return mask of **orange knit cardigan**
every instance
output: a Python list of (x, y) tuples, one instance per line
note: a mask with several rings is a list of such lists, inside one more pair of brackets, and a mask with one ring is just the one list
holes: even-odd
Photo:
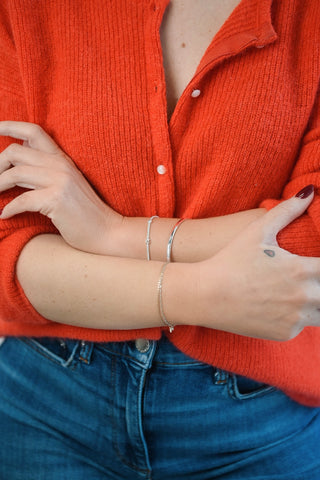
[[(168, 0), (74, 0), (49, 2), (45, 0), (0, 0), (0, 119), (30, 121), (41, 125), (76, 163), (105, 201), (113, 208), (127, 216), (150, 216), (199, 218), (222, 215), (262, 206), (269, 208), (311, 183), (320, 188), (320, 1), (313, 0), (242, 0), (213, 39), (202, 59), (193, 78), (183, 93), (168, 125), (166, 111), (165, 82), (159, 33), (160, 24)], [(193, 357), (221, 368), (277, 386), (296, 400), (307, 405), (320, 405), (320, 328), (307, 328), (296, 338), (287, 342), (275, 342), (243, 337), (219, 331), (186, 326), (176, 328), (170, 338), (179, 349)], [(161, 328), (120, 331), (86, 329), (50, 322), (35, 311), (24, 294), (15, 275), (15, 266), (21, 249), (35, 235), (55, 231), (49, 220), (39, 214), (26, 213), (0, 223), (0, 335), (47, 336), (68, 337), (100, 342), (121, 341), (143, 337), (159, 339)], [(317, 196), (307, 213), (280, 233), (279, 240), (281, 246), (295, 253), (320, 257), (320, 200)], [(0, 195), (0, 209), (20, 190), (14, 189)], [(13, 140), (0, 137), (0, 152)]]

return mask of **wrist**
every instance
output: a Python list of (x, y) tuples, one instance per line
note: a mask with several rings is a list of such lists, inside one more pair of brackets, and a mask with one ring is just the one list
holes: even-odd
[(108, 238), (108, 254), (114, 256), (129, 258), (146, 259), (146, 243), (145, 245), (147, 223), (145, 218), (141, 217), (131, 217), (121, 216), (121, 218), (116, 221), (110, 230)]
[(174, 325), (188, 325), (225, 330), (224, 309), (224, 297), (226, 297), (226, 279), (221, 266), (217, 265), (213, 256), (211, 259), (193, 263), (176, 263), (168, 264), (166, 274), (164, 281), (163, 294), (164, 312), (168, 321)]
[[(141, 217), (121, 217), (121, 221), (117, 223), (115, 227), (110, 230), (108, 241), (108, 245), (109, 255), (147, 260), (148, 252), (151, 260), (165, 261), (167, 252), (167, 246), (171, 230), (176, 223), (176, 219), (165, 219), (155, 218), (149, 227), (149, 236), (148, 233), (148, 223), (151, 218)], [(147, 249), (146, 240), (149, 239), (149, 248)]]
[(103, 255), (112, 256), (120, 256), (119, 252), (121, 248), (121, 241), (123, 226), (126, 217), (125, 217), (115, 212), (113, 216), (112, 214), (112, 218), (108, 217), (105, 222), (104, 229), (104, 234), (101, 240), (103, 251)]
[(195, 263), (169, 263), (166, 268), (165, 275), (163, 281), (162, 294), (164, 313), (169, 323), (175, 326), (182, 325), (197, 325), (199, 312), (201, 312), (201, 285), (199, 279), (199, 265)]

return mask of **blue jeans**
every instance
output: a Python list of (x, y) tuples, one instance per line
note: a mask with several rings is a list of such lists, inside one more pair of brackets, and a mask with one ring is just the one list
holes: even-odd
[(140, 340), (136, 342), (97, 344), (79, 341), (52, 339), (6, 339), (0, 348), (0, 480), (134, 480), (138, 479), (167, 480), (202, 480), (211, 479), (236, 480), (320, 480), (320, 409), (301, 406), (276, 389), (220, 370), (192, 359), (178, 351), (164, 336), (159, 342)]

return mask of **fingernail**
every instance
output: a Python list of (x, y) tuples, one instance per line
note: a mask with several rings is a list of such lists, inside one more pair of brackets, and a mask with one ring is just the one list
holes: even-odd
[(302, 199), (304, 199), (310, 196), (314, 191), (314, 185), (311, 184), (305, 187), (296, 194), (295, 197)]

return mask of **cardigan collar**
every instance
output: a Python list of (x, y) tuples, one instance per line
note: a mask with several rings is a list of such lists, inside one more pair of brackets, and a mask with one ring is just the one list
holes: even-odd
[(262, 48), (269, 44), (275, 42), (278, 37), (276, 32), (272, 23), (271, 11), (273, 0), (242, 0), (228, 18), (214, 37), (199, 65), (196, 74), (206, 68), (206, 66), (214, 61), (237, 54), (250, 47)]
[[(196, 75), (204, 70), (210, 64), (221, 59), (237, 54), (250, 47), (262, 48), (267, 45), (274, 42), (277, 38), (277, 34), (274, 29), (272, 22), (271, 13), (272, 4), (274, 0), (242, 0), (234, 9), (228, 18), (213, 38), (202, 59), (196, 71)], [(149, 0), (150, 6), (163, 12), (169, 3), (169, 0)]]

